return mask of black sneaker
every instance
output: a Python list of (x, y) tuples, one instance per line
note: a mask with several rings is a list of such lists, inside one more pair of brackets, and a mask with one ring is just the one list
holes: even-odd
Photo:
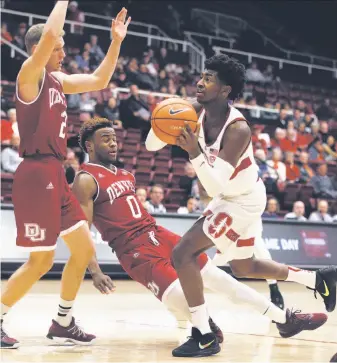
[(293, 312), (288, 309), (286, 311), (286, 323), (276, 323), (278, 329), (281, 337), (288, 338), (293, 336), (299, 333), (304, 330), (314, 330), (318, 328), (324, 324), (327, 320), (327, 315), (322, 313), (305, 314), (298, 310)]
[(331, 358), (330, 362), (333, 363), (333, 362), (337, 362), (337, 353)]
[(172, 351), (172, 355), (175, 357), (202, 357), (214, 355), (220, 352), (221, 348), (218, 342), (217, 338), (214, 333), (209, 333), (202, 335), (197, 328), (193, 327), (192, 330), (192, 335), (193, 336), (189, 337), (188, 341)]
[(329, 313), (335, 310), (336, 304), (336, 295), (337, 273), (337, 267), (331, 267), (319, 269), (316, 273), (316, 285), (314, 290), (315, 298), (317, 291), (323, 299), (325, 304), (326, 309)]
[(1, 340), (1, 349), (16, 349), (19, 347), (19, 343), (16, 339), (9, 337), (3, 328), (3, 320), (0, 321)]
[(284, 300), (282, 295), (280, 291), (279, 292), (278, 284), (276, 283), (274, 284), (270, 284), (269, 286), (270, 290), (270, 294), (271, 302), (278, 307), (283, 310), (284, 308)]
[(223, 343), (224, 338), (221, 330), (212, 319), (213, 318), (209, 318), (209, 323), (211, 330), (216, 336), (219, 343), (219, 344)]

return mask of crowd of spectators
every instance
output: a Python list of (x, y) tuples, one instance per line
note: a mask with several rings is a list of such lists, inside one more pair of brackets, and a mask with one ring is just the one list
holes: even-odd
[[(310, 213), (309, 220), (329, 221), (330, 216), (325, 209), (327, 202), (337, 199), (337, 174), (328, 175), (328, 164), (337, 163), (337, 142), (330, 129), (336, 119), (336, 111), (327, 97), (321, 104), (300, 99), (277, 98), (274, 94), (266, 92), (262, 98), (260, 89), (272, 88), (281, 90), (284, 86), (281, 79), (274, 76), (273, 67), (268, 64), (264, 71), (260, 71), (258, 63), (254, 62), (247, 67), (247, 84), (243, 96), (236, 102), (240, 105), (262, 106), (280, 114), (274, 125), (254, 125), (252, 140), (260, 175), (266, 186), (268, 194), (274, 196), (269, 199), (264, 216), (270, 218), (278, 217), (286, 185), (296, 183), (314, 187), (314, 198), (321, 198), (317, 205), (317, 212)], [(149, 129), (151, 113), (155, 106), (162, 98), (153, 96), (152, 92), (157, 92), (184, 97), (194, 96), (196, 82), (199, 76), (190, 72), (189, 66), (176, 64), (174, 53), (168, 52), (166, 48), (154, 49), (149, 48), (139, 57), (120, 56), (115, 71), (108, 88), (104, 92), (103, 99), (95, 93), (88, 93), (67, 96), (69, 111), (79, 114), (79, 121), (94, 116), (105, 117), (113, 121), (116, 128), (137, 128), (141, 130), (143, 141)], [(3, 97), (1, 87), (1, 143), (12, 146), (2, 151), (2, 171), (14, 173), (21, 160), (16, 149), (20, 142), (16, 119), (16, 112), (13, 104)], [(63, 70), (68, 73), (87, 73), (95, 70), (105, 56), (97, 35), (91, 34), (82, 47), (67, 47)], [(202, 213), (209, 199), (199, 182), (191, 164), (187, 163), (185, 169), (185, 175), (181, 176), (179, 186), (189, 196), (177, 213)], [(158, 213), (165, 213), (164, 196), (164, 188), (160, 185), (153, 185), (147, 198), (146, 188), (138, 188), (137, 195), (148, 211)], [(11, 34), (6, 23), (2, 23), (1, 34), (7, 40), (24, 49), (24, 38), (28, 24), (20, 23), (16, 31)], [(305, 209), (301, 201), (295, 201), (292, 213), (286, 214), (285, 219), (305, 220)], [(79, 170), (80, 161), (73, 151), (69, 150), (65, 166), (67, 172)], [(78, 4), (74, 0), (70, 5), (69, 19), (84, 22), (84, 16), (78, 8)], [(116, 87), (129, 88), (131, 93), (122, 94), (116, 91)], [(83, 27), (77, 26), (76, 33), (82, 37)], [(140, 94), (139, 89), (150, 91), (146, 96)], [(318, 167), (313, 168), (312, 162)]]

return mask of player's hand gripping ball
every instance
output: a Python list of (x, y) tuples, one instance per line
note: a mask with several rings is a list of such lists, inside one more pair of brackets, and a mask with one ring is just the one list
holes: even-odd
[(197, 114), (193, 107), (188, 101), (178, 98), (170, 98), (159, 103), (153, 111), (151, 121), (152, 128), (155, 134), (159, 139), (168, 144), (176, 145), (176, 140), (181, 134), (187, 124), (194, 133), (196, 131), (198, 120)]

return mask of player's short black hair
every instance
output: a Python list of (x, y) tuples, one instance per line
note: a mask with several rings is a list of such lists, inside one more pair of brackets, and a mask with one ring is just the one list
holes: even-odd
[(220, 55), (215, 55), (210, 58), (206, 59), (204, 65), (205, 69), (216, 71), (219, 79), (222, 83), (231, 86), (232, 89), (229, 95), (228, 99), (234, 100), (238, 98), (242, 93), (245, 82), (245, 69), (244, 65), (235, 59), (230, 57), (225, 54), (218, 54)]
[(105, 118), (101, 118), (95, 117), (83, 123), (79, 132), (79, 143), (84, 152), (88, 152), (86, 147), (85, 142), (93, 136), (96, 130), (103, 128), (113, 128), (113, 122)]

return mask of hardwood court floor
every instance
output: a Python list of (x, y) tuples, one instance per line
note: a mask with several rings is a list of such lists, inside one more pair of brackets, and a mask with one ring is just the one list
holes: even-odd
[[(166, 362), (191, 362), (200, 360), (172, 358), (171, 350), (188, 335), (189, 331), (175, 328), (175, 320), (148, 290), (132, 281), (116, 280), (116, 293), (107, 296), (98, 294), (88, 279), (82, 286), (75, 308), (75, 316), (87, 331), (96, 334), (98, 338), (95, 345), (90, 347), (70, 346), (50, 346), (51, 341), (44, 338), (55, 314), (58, 302), (59, 281), (43, 281), (38, 283), (22, 301), (8, 315), (6, 327), (11, 334), (21, 340), (21, 346), (17, 351), (1, 350), (1, 361), (6, 362)], [(234, 304), (222, 296), (211, 293), (206, 294), (211, 314), (223, 330), (225, 337), (221, 353), (216, 356), (202, 359), (202, 361), (229, 362), (327, 362), (337, 350), (337, 312), (329, 314), (329, 320), (324, 326), (313, 332), (304, 332), (294, 338), (286, 339), (280, 338), (274, 324), (270, 324), (268, 319), (251, 310), (247, 305)], [(290, 283), (281, 283), (281, 288), (288, 306), (310, 311), (321, 312), (324, 308), (321, 300), (315, 300), (312, 292), (298, 285)], [(267, 295), (268, 288), (265, 282), (249, 282), (250, 286)]]

